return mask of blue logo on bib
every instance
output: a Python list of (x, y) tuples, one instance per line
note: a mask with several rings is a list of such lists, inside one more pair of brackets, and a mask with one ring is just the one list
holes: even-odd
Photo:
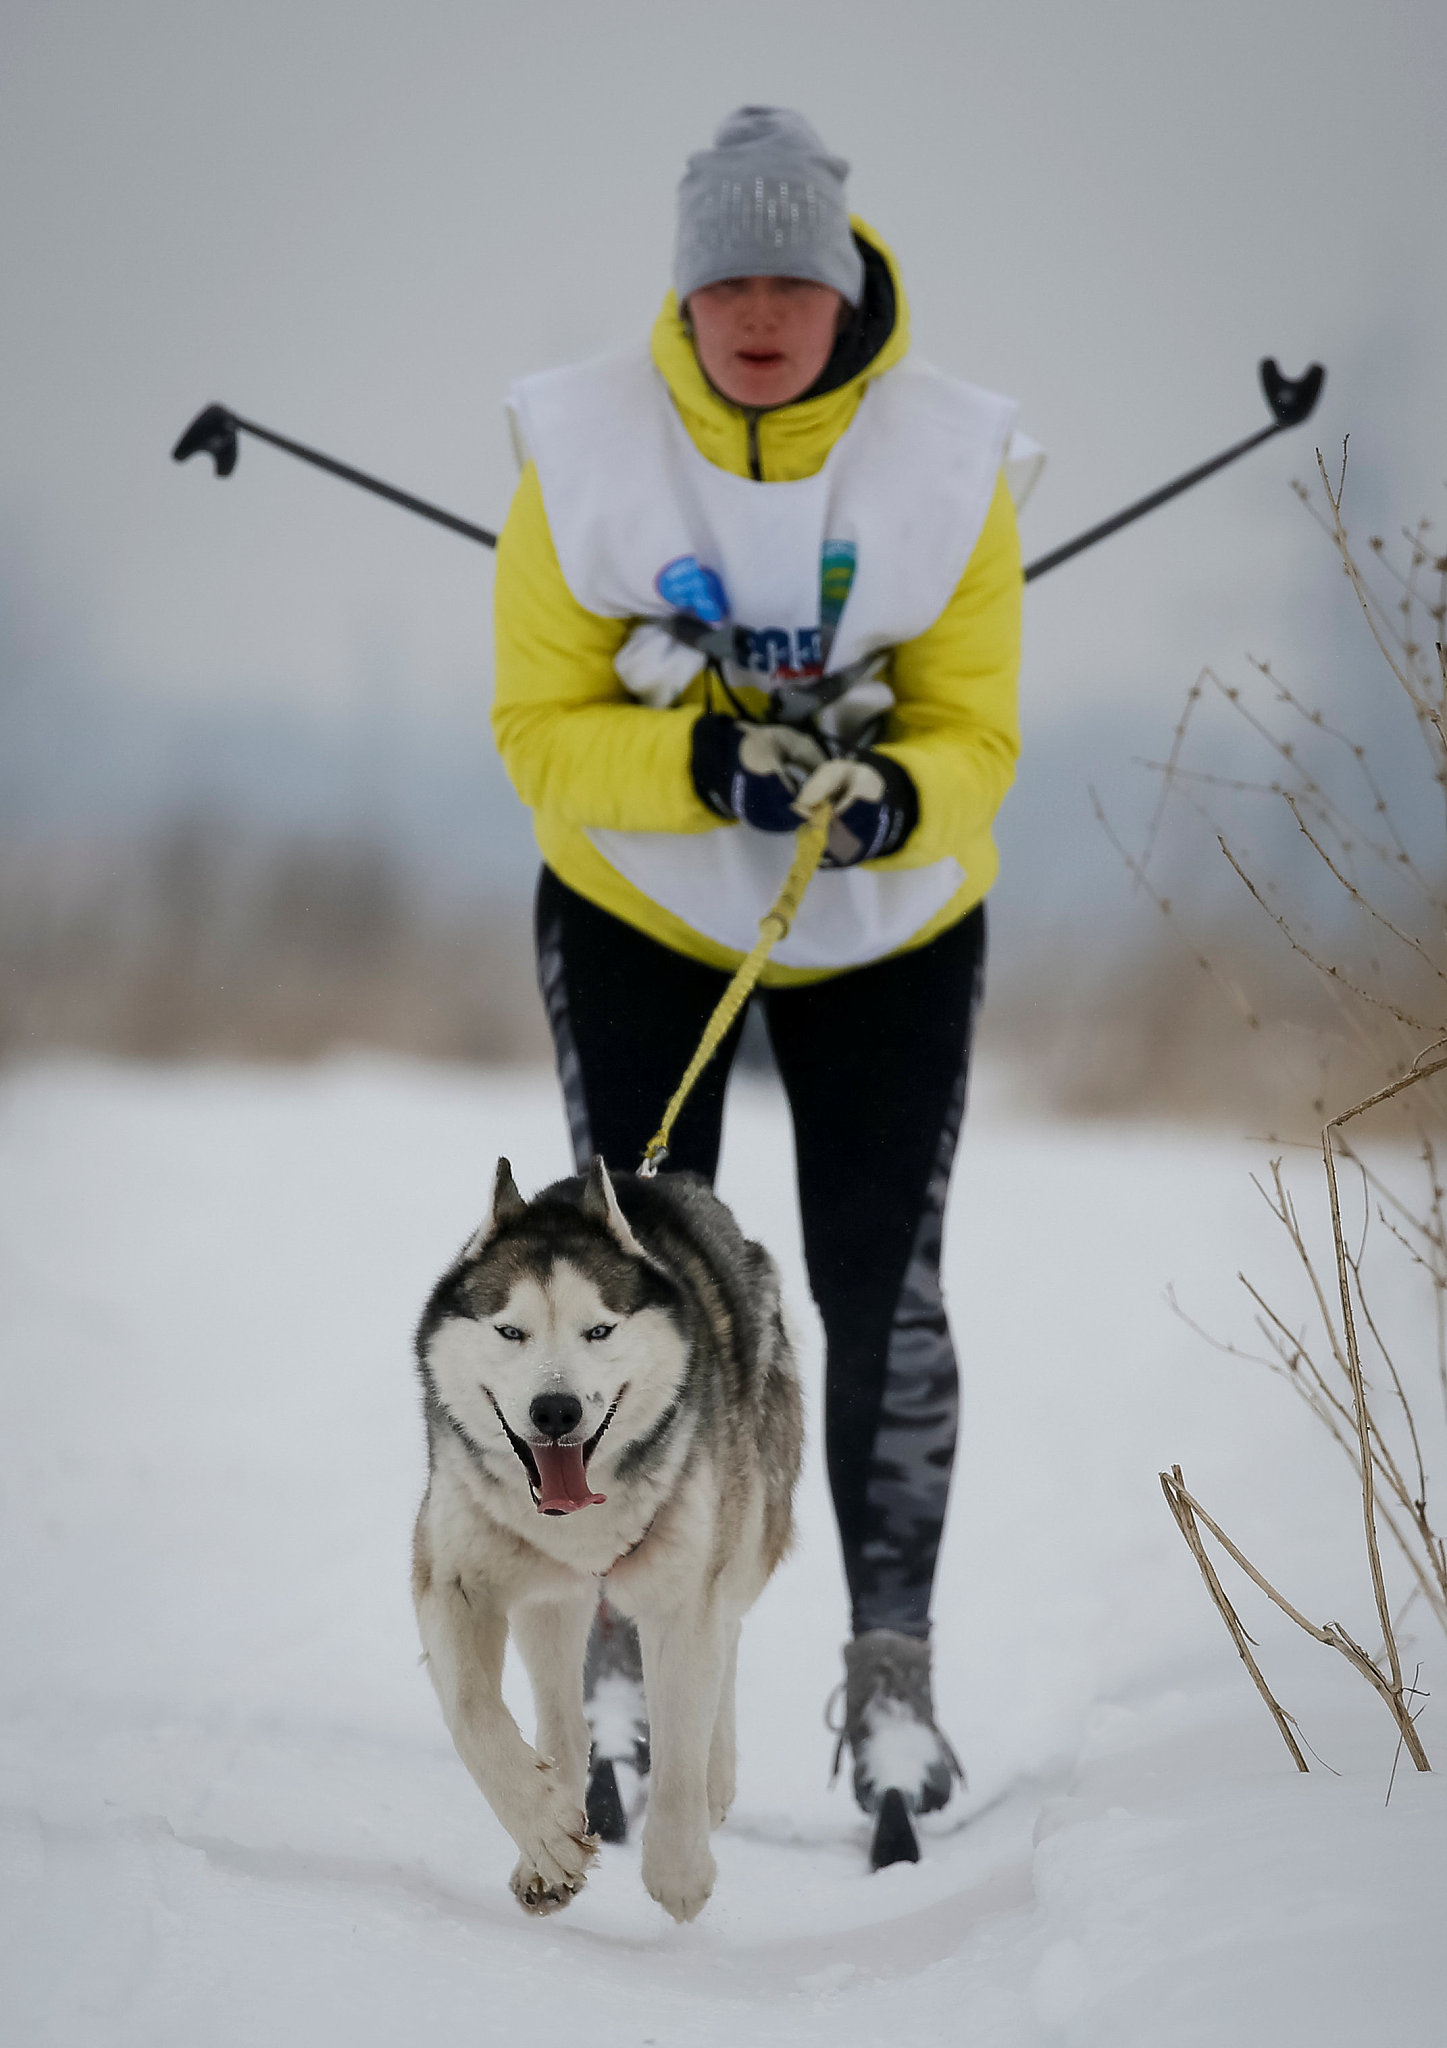
[(724, 585), (718, 573), (690, 555), (673, 559), (661, 569), (655, 580), (657, 590), (666, 602), (676, 610), (690, 615), (711, 625), (724, 623), (729, 615), (729, 605)]

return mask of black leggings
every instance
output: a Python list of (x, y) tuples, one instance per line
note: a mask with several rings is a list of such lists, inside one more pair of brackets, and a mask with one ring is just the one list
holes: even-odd
[[(827, 1462), (857, 1634), (881, 1626), (924, 1637), (956, 1438), (958, 1378), (939, 1274), (943, 1209), (964, 1104), (970, 1043), (984, 964), (985, 924), (981, 905), (924, 947), (814, 983), (759, 991), (768, 1031), (793, 1118), (804, 1245), (810, 1284), (826, 1333), (825, 1429)], [(584, 899), (544, 868), (536, 900), (539, 977), (551, 1025), (575, 1157), (580, 1171), (596, 1152), (617, 1168), (635, 1167), (729, 977), (669, 949)], [(675, 1128), (667, 1167), (716, 1175), (726, 1081), (742, 1029), (741, 1017), (698, 1083)]]

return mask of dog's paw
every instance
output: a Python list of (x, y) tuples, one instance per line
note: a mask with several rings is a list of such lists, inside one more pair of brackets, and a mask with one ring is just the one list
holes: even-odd
[(518, 1837), (521, 1854), (510, 1880), (510, 1887), (525, 1911), (539, 1915), (555, 1912), (570, 1903), (582, 1888), (599, 1846), (597, 1837), (588, 1834), (583, 1810), (552, 1776), (549, 1766), (539, 1765), (536, 1811)]
[(510, 1878), (510, 1888), (525, 1911), (536, 1916), (543, 1916), (565, 1908), (583, 1887), (586, 1881), (586, 1869), (574, 1874), (563, 1873), (554, 1865), (547, 1874), (534, 1867), (537, 1859), (524, 1856), (519, 1859)]
[(716, 1876), (715, 1861), (705, 1842), (686, 1849), (680, 1845), (651, 1843), (645, 1834), (642, 1861), (642, 1875), (646, 1890), (677, 1922), (687, 1922), (695, 1919), (711, 1896)]

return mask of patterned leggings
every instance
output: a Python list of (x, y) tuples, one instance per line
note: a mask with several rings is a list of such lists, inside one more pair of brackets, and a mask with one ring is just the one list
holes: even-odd
[[(817, 982), (758, 994), (794, 1124), (804, 1245), (810, 1284), (826, 1333), (825, 1431), (827, 1462), (856, 1634), (879, 1627), (925, 1637), (956, 1438), (959, 1383), (939, 1274), (943, 1209), (964, 1106), (972, 1028), (982, 982), (986, 927), (982, 905), (923, 948)], [(551, 1025), (575, 1157), (580, 1171), (596, 1152), (618, 1168), (636, 1166), (728, 977), (672, 951), (587, 901), (544, 868), (537, 897), (538, 974)], [(725, 1086), (742, 1027), (742, 1018), (700, 1080), (675, 1129), (668, 1167), (694, 1169), (712, 1181), (717, 1168)]]

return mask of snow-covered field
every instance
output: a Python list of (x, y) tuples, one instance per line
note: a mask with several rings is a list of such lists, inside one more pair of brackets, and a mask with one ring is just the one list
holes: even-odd
[[(423, 1454), (408, 1335), (430, 1281), (477, 1218), (499, 1151), (529, 1188), (567, 1168), (550, 1077), (341, 1061), (306, 1073), (53, 1066), (12, 1075), (0, 1091), (0, 1504), (6, 1561), (0, 1620), (0, 2042), (182, 2048), (540, 2041), (616, 2044), (963, 2042), (1113, 2048), (1440, 2040), (1447, 2029), (1447, 1809), (1440, 1779), (1398, 1770), (1386, 1712), (1343, 1663), (1243, 1597), (1276, 1689), (1334, 1771), (1297, 1775), (1231, 1648), (1160, 1497), (1157, 1469), (1179, 1459), (1193, 1488), (1306, 1611), (1374, 1641), (1354, 1484), (1340, 1456), (1261, 1369), (1212, 1355), (1162, 1304), (1166, 1282), (1213, 1328), (1249, 1333), (1235, 1270), (1283, 1271), (1247, 1176), (1262, 1148), (1196, 1135), (1032, 1124), (982, 1102), (969, 1128), (949, 1224), (950, 1297), (966, 1375), (965, 1433), (937, 1605), (937, 1698), (971, 1775), (964, 1809), (935, 1826), (922, 1864), (868, 1876), (865, 1825), (829, 1774), (822, 1706), (836, 1680), (845, 1613), (815, 1434), (801, 1502), (802, 1541), (744, 1630), (739, 1805), (718, 1840), (717, 1893), (698, 1924), (677, 1928), (642, 1893), (635, 1847), (610, 1852), (572, 1910), (532, 1923), (506, 1893), (512, 1850), (455, 1758), (417, 1656), (406, 1570)], [(813, 1360), (818, 1339), (800, 1273), (784, 1117), (758, 1083), (736, 1091), (721, 1191), (782, 1260)], [(1442, 1685), (1447, 1658), (1421, 1625), (1422, 1686)], [(1420, 1722), (1428, 1753), (1447, 1761), (1439, 1696)]]

